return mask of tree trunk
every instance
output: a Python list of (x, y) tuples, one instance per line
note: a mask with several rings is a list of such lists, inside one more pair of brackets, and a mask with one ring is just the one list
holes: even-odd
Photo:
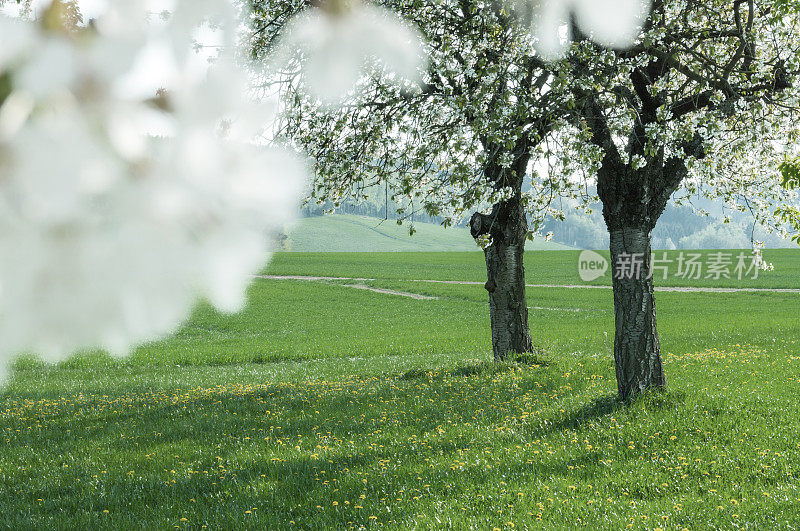
[(523, 260), (524, 243), (508, 245), (490, 245), (485, 251), (488, 280), (485, 287), (489, 292), (491, 327), (494, 357), (496, 361), (504, 361), (509, 353), (532, 352), (532, 342), (529, 331)]
[(522, 208), (518, 200), (513, 200), (495, 205), (491, 215), (475, 214), (471, 220), (471, 231), (474, 237), (486, 234), (491, 235), (492, 243), (484, 249), (488, 278), (485, 287), (489, 294), (492, 342), (495, 361), (504, 361), (510, 353), (524, 353), (532, 351), (532, 341), (530, 336), (525, 288), (525, 276), (523, 260), (527, 229), (527, 222)]
[(662, 388), (666, 386), (666, 378), (663, 368), (657, 331), (653, 282), (651, 266), (651, 235), (649, 230), (628, 227), (610, 231), (610, 246), (613, 274), (613, 287), (615, 318), (615, 332), (614, 355), (619, 395), (623, 399), (639, 394), (648, 389)]

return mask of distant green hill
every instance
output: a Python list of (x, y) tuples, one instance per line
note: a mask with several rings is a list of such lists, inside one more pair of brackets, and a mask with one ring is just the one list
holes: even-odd
[[(409, 224), (399, 225), (393, 220), (384, 220), (371, 217), (351, 215), (328, 215), (301, 219), (290, 229), (285, 247), (288, 251), (303, 252), (375, 252), (444, 251), (477, 251), (478, 247), (466, 228), (457, 227), (445, 228), (439, 225), (427, 223), (414, 223), (416, 231), (413, 236), (409, 236)], [(541, 237), (526, 245), (527, 250), (563, 250), (571, 247), (545, 241)]]

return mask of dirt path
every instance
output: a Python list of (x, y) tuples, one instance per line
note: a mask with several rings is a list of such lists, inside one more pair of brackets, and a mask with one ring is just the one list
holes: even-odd
[[(662, 287), (654, 287), (655, 291), (660, 292), (686, 292), (729, 293), (738, 293), (742, 292), (749, 293), (767, 292), (776, 293), (796, 293), (800, 294), (800, 289), (782, 288), (730, 288), (708, 287), (687, 287), (666, 286)], [(578, 289), (582, 288), (595, 289), (612, 289), (612, 286), (584, 285), (564, 285), (542, 284), (538, 285), (526, 284), (526, 287), (541, 288), (557, 288)]]
[[(377, 280), (375, 279), (363, 278), (341, 277), (306, 276), (298, 275), (257, 275), (256, 278), (275, 280), (290, 280), (313, 281), (321, 282), (328, 281), (368, 282)], [(370, 291), (381, 294), (407, 297), (417, 300), (438, 300), (438, 297), (430, 296), (387, 289), (377, 288), (363, 284), (336, 284), (341, 286), (350, 288)]]
[(438, 300), (438, 297), (428, 296), (417, 294), (397, 291), (372, 287), (360, 284), (343, 284), (344, 287), (367, 290), (377, 293), (407, 297), (418, 300)]
[(313, 276), (293, 275), (256, 275), (256, 278), (279, 280), (294, 280), (317, 281), (360, 281), (364, 282), (369, 281), (374, 281), (377, 279), (363, 278), (339, 277)]
[[(726, 288), (704, 287), (656, 287), (654, 291), (663, 292), (717, 293), (795, 293), (800, 294), (800, 289), (780, 288)], [(256, 278), (279, 280), (330, 281), (367, 282), (375, 281), (378, 279), (347, 277), (337, 277), (290, 275), (261, 275)], [(432, 300), (437, 298), (409, 293), (373, 288), (362, 284), (356, 285), (348, 284), (347, 286), (381, 293), (405, 296), (422, 300)], [(611, 286), (599, 285), (569, 285), (547, 284), (526, 284), (526, 287), (535, 288), (593, 289), (611, 289)], [(411, 280), (393, 280), (391, 281), (404, 282), (435, 283), (457, 285), (483, 285), (483, 282), (442, 280), (413, 279)]]

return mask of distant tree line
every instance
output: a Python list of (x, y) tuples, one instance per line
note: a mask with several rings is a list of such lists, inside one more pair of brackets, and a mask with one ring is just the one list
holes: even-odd
[[(788, 247), (792, 242), (768, 233), (758, 225), (753, 232), (753, 220), (741, 213), (733, 213), (726, 223), (725, 217), (719, 214), (702, 213), (690, 206), (669, 204), (653, 232), (653, 249), (726, 249), (747, 248), (751, 247), (751, 238), (765, 242), (767, 247)], [(319, 203), (309, 203), (302, 208), (301, 215), (305, 217), (316, 217), (331, 213), (365, 216), (391, 220), (399, 220), (407, 224), (415, 222), (441, 224), (441, 216), (432, 216), (418, 208), (412, 211), (410, 201), (399, 204), (390, 198), (386, 200), (379, 185), (367, 191), (367, 200), (346, 199), (337, 206), (330, 200)], [(565, 209), (563, 220), (550, 217), (542, 226), (541, 234), (552, 232), (552, 241), (583, 249), (606, 249), (609, 245), (608, 232), (598, 204), (590, 214), (581, 209), (573, 210)], [(465, 226), (469, 223), (466, 218), (456, 225)]]
[[(444, 217), (437, 215), (430, 215), (418, 204), (414, 204), (413, 200), (397, 201), (390, 196), (387, 197), (385, 187), (378, 185), (360, 190), (362, 197), (358, 199), (350, 197), (337, 204), (330, 200), (326, 200), (319, 202), (309, 202), (301, 208), (301, 217), (316, 217), (331, 213), (366, 216), (390, 220), (395, 220), (411, 224), (415, 222), (443, 224)], [(466, 218), (457, 225), (466, 225), (468, 220)]]
[[(746, 215), (734, 212), (727, 218), (720, 214), (701, 213), (689, 206), (678, 206), (670, 203), (666, 208), (658, 224), (652, 232), (652, 248), (657, 249), (727, 249), (750, 248), (753, 240), (765, 242), (766, 247), (775, 248), (788, 247), (793, 244), (789, 241), (769, 232), (759, 224), (753, 227), (754, 221)], [(552, 241), (584, 249), (606, 249), (610, 243), (608, 233), (599, 208), (590, 213), (579, 210), (565, 212), (563, 221), (551, 218), (546, 221), (541, 229), (543, 234), (553, 232)]]

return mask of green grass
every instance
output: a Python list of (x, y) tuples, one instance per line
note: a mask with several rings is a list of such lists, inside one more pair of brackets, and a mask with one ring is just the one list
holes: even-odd
[[(125, 363), (139, 365), (178, 365), (223, 364), (342, 357), (366, 357), (424, 354), (431, 356), (453, 353), (469, 357), (485, 351), (488, 316), (481, 305), (461, 305), (454, 301), (421, 301), (366, 292), (335, 284), (320, 284), (298, 281), (257, 280), (250, 290), (250, 303), (243, 312), (230, 316), (220, 315), (207, 305), (199, 307), (187, 325), (165, 341), (152, 343), (139, 348)], [(443, 338), (442, 330), (450, 330)]]
[[(613, 336), (610, 290), (528, 288), (532, 333), (540, 353), (523, 363), (491, 364), (486, 297), (483, 287), (409, 282), (414, 278), (482, 280), (481, 255), (414, 255), (279, 255), (269, 270), (283, 273), (378, 277), (372, 285), (439, 297), (422, 301), (352, 289), (334, 282), (256, 280), (245, 312), (225, 317), (202, 305), (178, 334), (146, 346), (121, 362), (100, 354), (85, 354), (53, 368), (28, 359), (21, 361), (0, 402), (0, 528), (43, 529), (110, 528), (387, 528), (523, 529), (527, 528), (656, 529), (792, 529), (800, 525), (800, 340), (799, 295), (788, 293), (657, 293), (659, 327), (670, 390), (626, 404), (617, 401), (611, 352)], [(574, 262), (570, 253), (532, 253), (526, 259), (527, 271), (569, 284)], [(777, 271), (759, 280), (775, 287), (795, 287), (800, 252), (770, 252)]]
[[(355, 277), (398, 280), (416, 279), (486, 281), (485, 257), (481, 251), (457, 253), (410, 253), (399, 256), (394, 253), (278, 253), (264, 272), (277, 275), (309, 275)], [(657, 272), (655, 282), (656, 286), (738, 287), (745, 288), (800, 288), (800, 249), (772, 249), (764, 251), (765, 260), (776, 266), (774, 271), (760, 272), (754, 280), (751, 275), (740, 280), (736, 278), (705, 278), (707, 274), (705, 268), (700, 279), (678, 277), (677, 261), (681, 251), (666, 251), (668, 260), (673, 260), (666, 281)], [(581, 280), (578, 273), (578, 259), (581, 251), (550, 251), (546, 252), (526, 252), (525, 257), (526, 279), (529, 284), (580, 285), (584, 284), (611, 285), (611, 270), (603, 277), (587, 283)], [(699, 253), (704, 264), (708, 255), (719, 251), (683, 251), (687, 258), (689, 253)], [(732, 250), (726, 252), (731, 254), (733, 260), (739, 253), (748, 251)], [(599, 252), (608, 259), (608, 250)], [(663, 251), (656, 251), (657, 257), (661, 258)]]
[[(466, 228), (460, 227), (445, 228), (437, 224), (414, 222), (415, 235), (409, 236), (409, 222), (399, 226), (396, 221), (364, 216), (334, 214), (330, 215), (300, 219), (289, 231), (289, 250), (296, 252), (432, 252), (475, 251), (478, 247)], [(538, 238), (525, 245), (528, 250), (547, 249), (551, 250), (570, 249), (568, 246), (546, 241), (542, 238)]]

